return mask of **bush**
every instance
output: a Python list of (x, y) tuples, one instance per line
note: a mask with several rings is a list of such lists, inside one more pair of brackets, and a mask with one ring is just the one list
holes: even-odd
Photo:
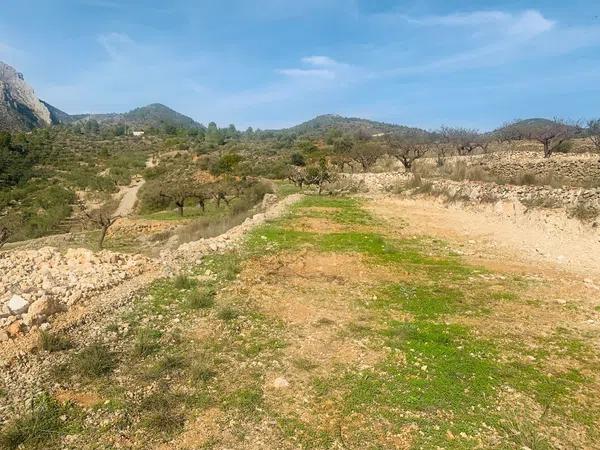
[(222, 309), (221, 309), (218, 314), (218, 318), (225, 321), (229, 321), (233, 320), (239, 316), (239, 312), (236, 310), (230, 307), (226, 307)]
[(591, 221), (597, 218), (600, 214), (600, 210), (590, 205), (585, 205), (583, 202), (579, 201), (574, 207), (569, 210), (570, 217), (575, 218), (583, 222)]

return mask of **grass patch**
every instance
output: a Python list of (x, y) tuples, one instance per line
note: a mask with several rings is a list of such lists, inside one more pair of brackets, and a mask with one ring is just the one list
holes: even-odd
[(232, 307), (225, 307), (218, 311), (217, 317), (222, 320), (227, 321), (231, 321), (235, 319), (239, 316), (239, 311), (236, 309)]
[(102, 344), (96, 343), (90, 345), (79, 352), (73, 359), (70, 366), (74, 372), (79, 374), (88, 378), (97, 378), (111, 373), (115, 367), (117, 362), (114, 354), (105, 346)]
[(258, 387), (247, 387), (236, 390), (227, 396), (224, 401), (224, 405), (228, 408), (235, 408), (247, 414), (257, 411), (263, 404), (263, 397), (262, 390)]
[(204, 309), (212, 307), (214, 304), (214, 300), (216, 293), (215, 289), (212, 287), (205, 287), (194, 290), (190, 294), (187, 300), (187, 304), (188, 308), (196, 310), (199, 309)]
[(138, 330), (135, 342), (133, 351), (135, 356), (140, 356), (144, 357), (148, 356), (157, 352), (160, 347), (159, 340), (162, 334), (160, 331), (155, 330), (147, 328), (142, 329)]
[(32, 402), (30, 412), (7, 424), (0, 434), (0, 448), (11, 450), (22, 448), (46, 449), (54, 445), (61, 436), (77, 429), (78, 422), (75, 408), (70, 404), (62, 405), (46, 392), (35, 398)]
[(38, 345), (43, 351), (53, 352), (66, 350), (72, 348), (72, 343), (66, 335), (41, 331), (38, 338)]
[(173, 284), (174, 288), (182, 290), (185, 290), (192, 289), (196, 284), (195, 280), (193, 280), (189, 277), (183, 274), (178, 274), (173, 280)]

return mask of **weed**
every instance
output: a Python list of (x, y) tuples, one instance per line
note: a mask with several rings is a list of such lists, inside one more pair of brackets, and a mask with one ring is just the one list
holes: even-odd
[(134, 354), (138, 356), (148, 356), (156, 352), (159, 348), (159, 344), (158, 340), (162, 334), (158, 331), (146, 328), (138, 330), (134, 347)]
[(178, 274), (173, 280), (173, 285), (176, 289), (187, 290), (193, 288), (195, 285), (195, 281), (183, 274)]
[(239, 312), (235, 309), (231, 307), (223, 307), (218, 313), (218, 318), (225, 321), (229, 321), (233, 320), (239, 316)]
[(72, 347), (72, 343), (66, 335), (41, 331), (39, 335), (38, 342), (39, 347), (43, 350), (50, 352), (54, 352), (59, 351), (70, 349)]
[(200, 363), (196, 363), (198, 364), (193, 365), (190, 372), (190, 376), (191, 380), (195, 383), (204, 383), (208, 382), (214, 378), (217, 374), (215, 370), (213, 370), (210, 366)]
[(96, 378), (111, 373), (116, 364), (116, 359), (114, 354), (105, 346), (98, 343), (90, 345), (79, 352), (74, 358), (71, 364), (71, 366), (75, 372), (80, 374), (89, 378)]
[(198, 289), (191, 292), (187, 300), (187, 306), (191, 309), (200, 309), (209, 308), (214, 305), (214, 298), (216, 294), (214, 288), (210, 287), (203, 287), (205, 288)]
[(225, 406), (238, 409), (246, 413), (252, 413), (262, 406), (263, 398), (262, 390), (258, 387), (247, 387), (235, 391), (227, 396), (225, 400)]
[(573, 218), (577, 219), (583, 222), (588, 222), (593, 220), (597, 218), (600, 214), (600, 210), (592, 206), (579, 201), (576, 205), (569, 210), (569, 216)]

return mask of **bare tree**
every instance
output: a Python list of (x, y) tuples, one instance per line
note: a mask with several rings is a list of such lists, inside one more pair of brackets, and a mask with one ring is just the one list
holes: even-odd
[(197, 179), (194, 168), (193, 167), (185, 169), (181, 169), (173, 172), (162, 184), (159, 194), (160, 196), (169, 200), (174, 203), (181, 218), (184, 214), (184, 208), (186, 200), (196, 198), (200, 199), (205, 197), (205, 193), (202, 189), (202, 183)]
[(484, 151), (486, 151), (489, 144), (489, 140), (477, 130), (464, 128), (454, 128), (443, 126), (438, 133), (446, 143), (452, 144), (456, 148), (457, 154), (462, 155), (471, 154), (475, 149), (480, 148)]
[(325, 159), (321, 159), (318, 165), (308, 167), (306, 173), (305, 184), (310, 185), (316, 185), (318, 188), (318, 194), (321, 195), (323, 186), (324, 184), (333, 180), (333, 175), (329, 169), (327, 163)]
[(424, 133), (392, 134), (385, 134), (385, 141), (389, 150), (389, 154), (399, 160), (407, 171), (412, 171), (414, 161), (425, 155), (429, 150), (430, 141)]
[(518, 135), (523, 139), (535, 140), (543, 145), (544, 157), (548, 158), (560, 148), (561, 144), (574, 137), (576, 128), (559, 119), (555, 119), (552, 121), (547, 120), (525, 121), (520, 121), (508, 125), (508, 129), (513, 128), (512, 132)]
[(107, 233), (110, 227), (122, 217), (118, 215), (113, 215), (114, 207), (112, 203), (99, 208), (91, 210), (87, 207), (83, 201), (79, 201), (79, 206), (85, 218), (94, 225), (101, 229), (100, 237), (98, 243), (98, 247), (101, 251)]
[(381, 157), (386, 153), (385, 149), (377, 142), (363, 141), (358, 141), (354, 143), (349, 155), (352, 159), (358, 162), (362, 167), (364, 172), (368, 172), (371, 166)]
[(600, 119), (596, 119), (588, 121), (588, 132), (589, 136), (595, 147), (597, 152), (600, 152)]

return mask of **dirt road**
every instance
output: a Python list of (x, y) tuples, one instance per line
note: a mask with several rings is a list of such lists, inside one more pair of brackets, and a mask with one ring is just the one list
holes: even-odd
[(125, 217), (130, 215), (133, 213), (135, 205), (137, 198), (138, 192), (145, 183), (145, 179), (141, 179), (134, 181), (128, 187), (123, 187), (118, 195), (120, 196), (120, 201), (119, 205), (114, 214), (121, 217)]

